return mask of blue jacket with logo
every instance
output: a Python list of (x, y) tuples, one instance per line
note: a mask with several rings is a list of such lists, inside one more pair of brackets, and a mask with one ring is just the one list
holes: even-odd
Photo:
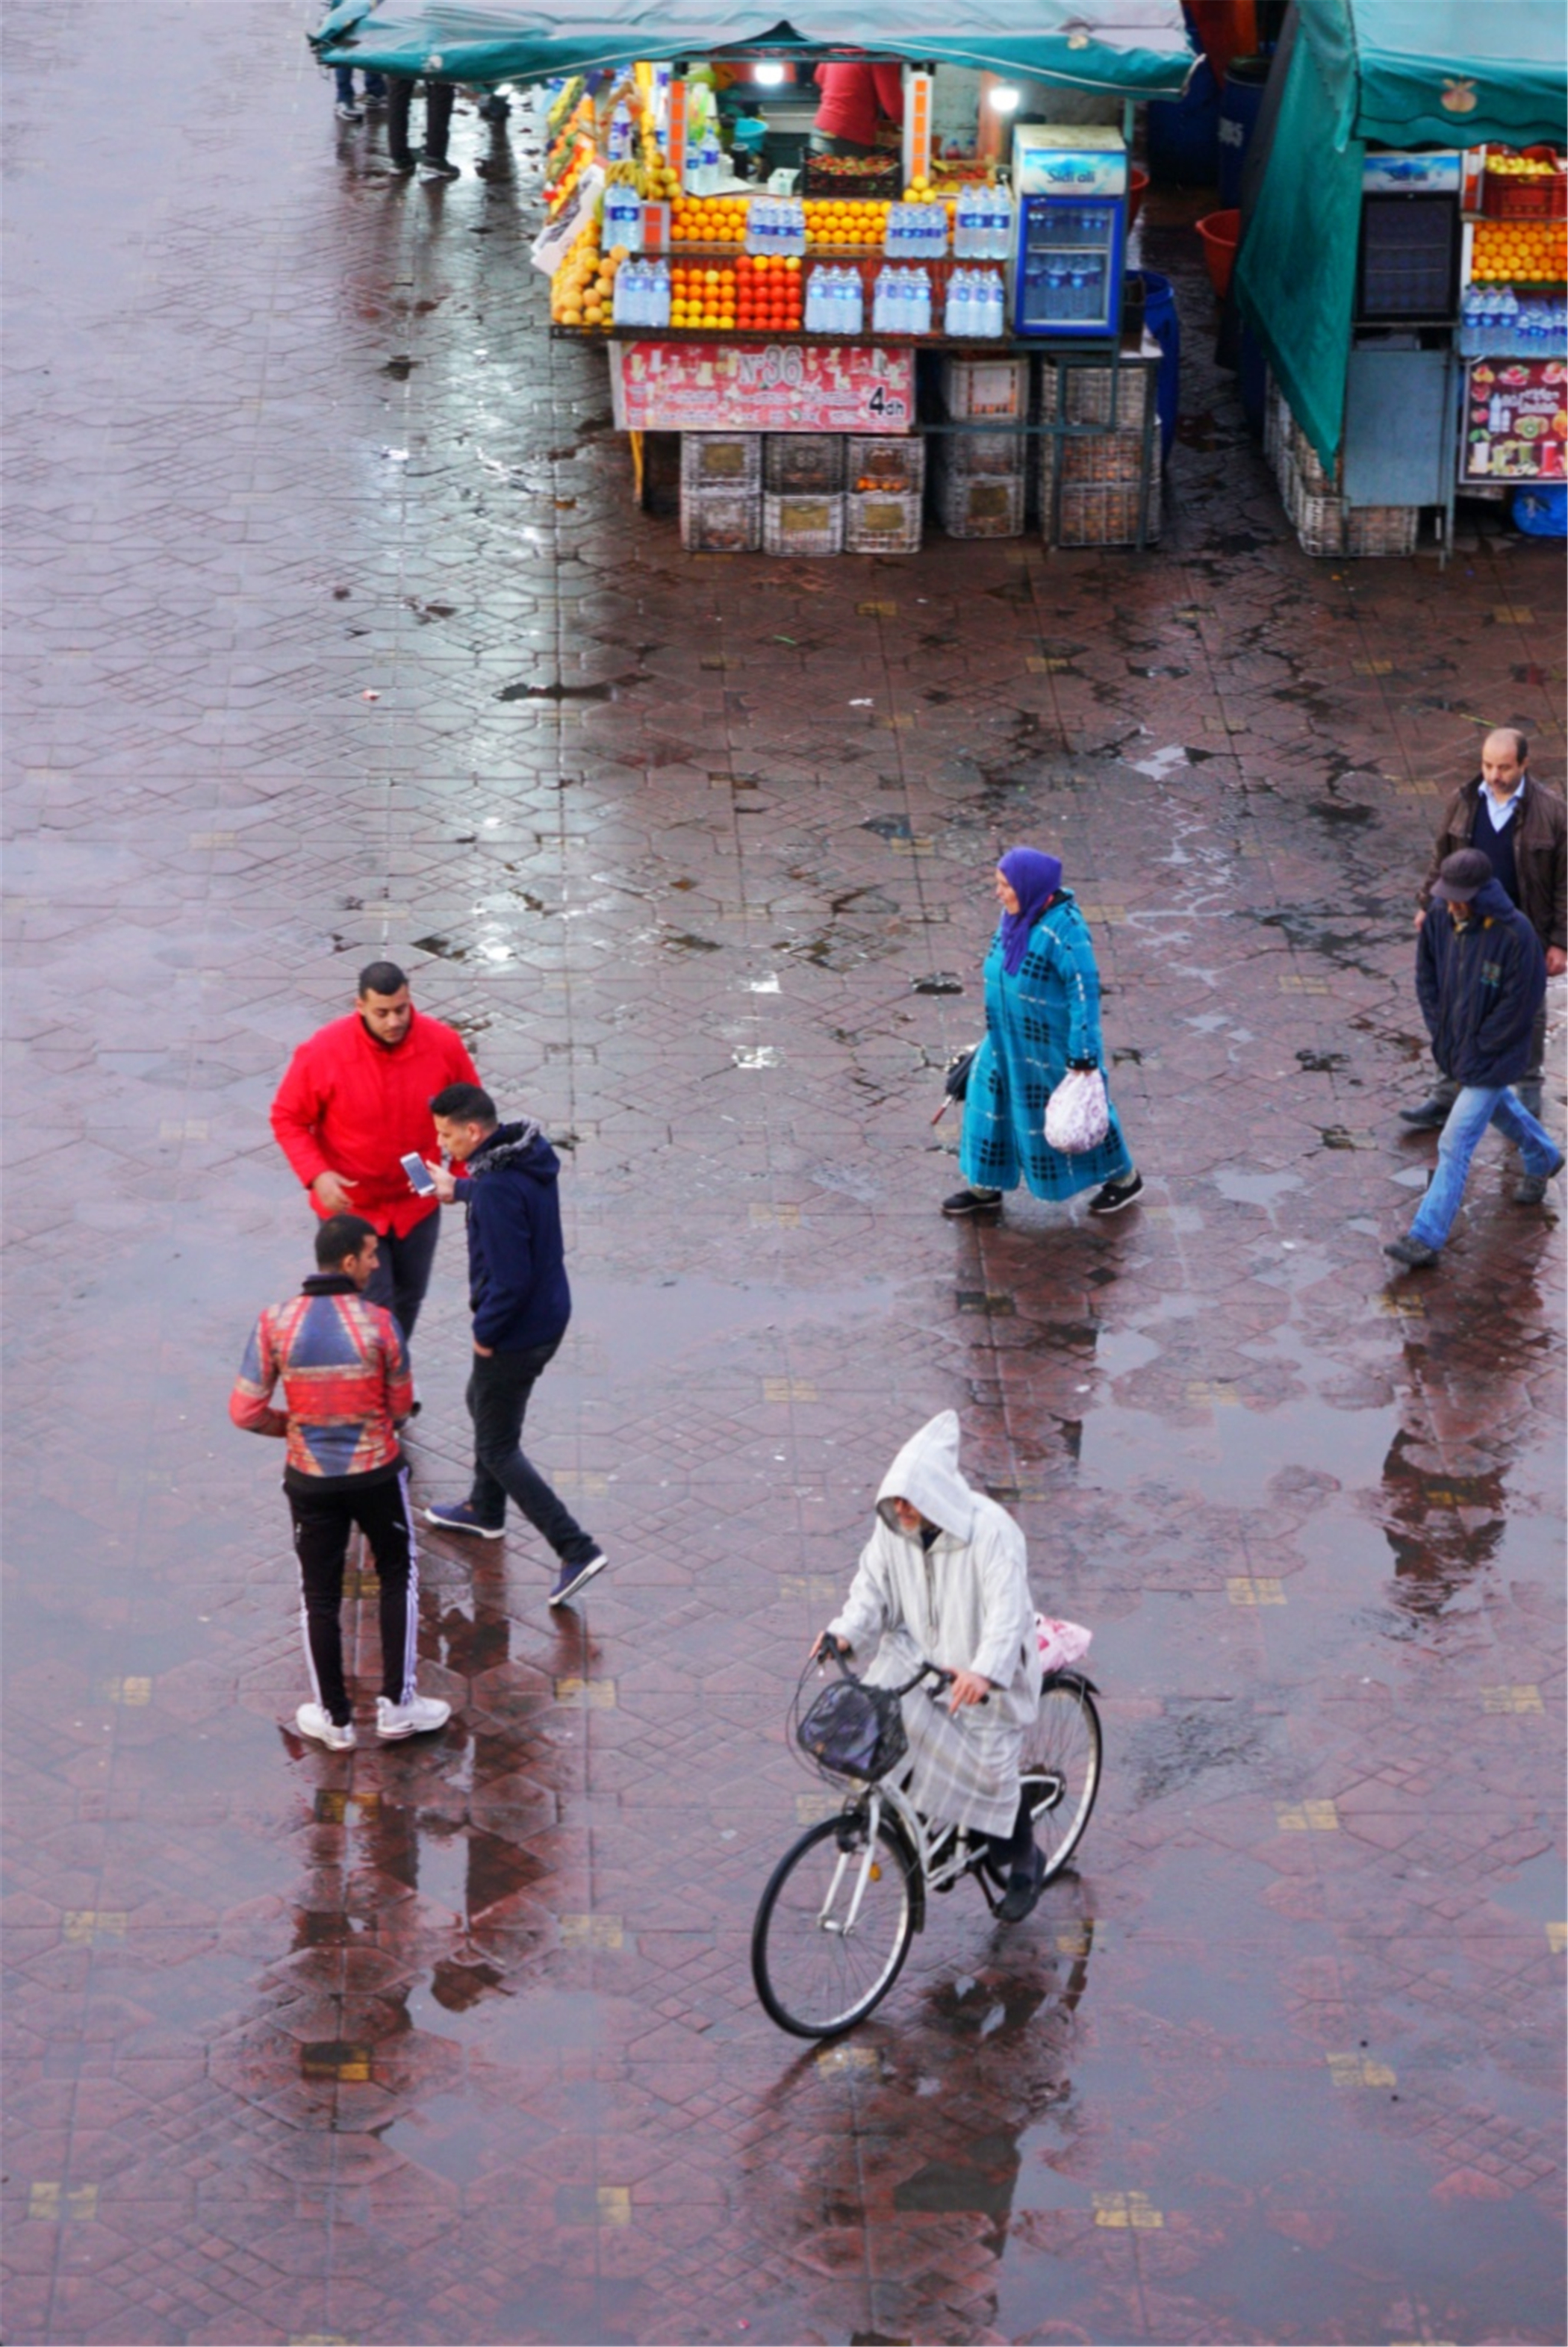
[(1500, 883), (1492, 878), (1473, 897), (1466, 924), (1457, 928), (1445, 904), (1431, 904), (1418, 939), (1416, 982), (1438, 1067), (1451, 1080), (1465, 1086), (1504, 1087), (1519, 1081), (1528, 1068), (1531, 1029), (1545, 998), (1544, 954), (1532, 926), (1512, 904)]

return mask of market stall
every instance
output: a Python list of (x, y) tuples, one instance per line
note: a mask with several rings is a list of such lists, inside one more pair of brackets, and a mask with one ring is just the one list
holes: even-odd
[(1262, 173), (1245, 223), (1235, 277), (1240, 310), (1265, 349), (1276, 382), (1266, 436), (1288, 507), (1307, 551), (1332, 555), (1413, 551), (1422, 510), (1434, 510), (1447, 537), (1456, 492), (1512, 483), (1562, 483), (1568, 444), (1568, 257), (1563, 147), (1568, 138), (1568, 51), (1563, 8), (1551, 0), (1301, 0), (1281, 50)]
[[(784, 26), (765, 9), (672, 4), (618, 19), (587, 5), (525, 11), (505, 0), (345, 0), (316, 38), (326, 60), (487, 85), (547, 81), (547, 224), (533, 258), (550, 275), (552, 333), (605, 348), (618, 426), (632, 436), (679, 433), (685, 542), (701, 550), (907, 551), (918, 545), (927, 503), (954, 536), (1018, 535), (1033, 507), (1050, 543), (1143, 543), (1155, 525), (1159, 346), (1143, 333), (1139, 280), (1126, 275), (1132, 200), (1128, 147), (1134, 100), (1179, 93), (1194, 62), (1178, 0), (975, 0), (957, 28), (944, 0), (904, 0), (897, 11), (801, 4)], [(857, 130), (856, 138), (823, 134), (825, 120)]]

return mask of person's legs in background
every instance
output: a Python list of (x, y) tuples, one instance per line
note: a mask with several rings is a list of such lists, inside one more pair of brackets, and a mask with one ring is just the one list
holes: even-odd
[(1562, 1161), (1550, 1137), (1507, 1088), (1473, 1086), (1461, 1088), (1441, 1133), (1435, 1173), (1410, 1226), (1409, 1237), (1422, 1245), (1439, 1250), (1446, 1240), (1461, 1202), (1471, 1158), (1489, 1123), (1495, 1122), (1501, 1132), (1519, 1145), (1526, 1175), (1547, 1179)]
[(441, 1213), (438, 1207), (403, 1235), (382, 1235), (376, 1268), (364, 1292), (368, 1299), (392, 1311), (407, 1347), (411, 1347), (413, 1332), (428, 1286), (440, 1233)]
[(453, 178), (459, 176), (457, 168), (448, 162), (447, 150), (456, 87), (450, 83), (425, 81), (425, 123), (424, 147), (421, 160), (426, 169), (440, 176)]
[(394, 171), (408, 172), (416, 169), (416, 159), (409, 144), (410, 113), (415, 87), (413, 77), (398, 75), (386, 77), (387, 137), (389, 159)]
[(357, 123), (363, 120), (363, 112), (355, 102), (354, 84), (354, 70), (350, 67), (339, 66), (333, 69), (335, 87), (335, 108), (338, 120), (346, 123)]
[(405, 1469), (396, 1478), (384, 1480), (360, 1493), (354, 1503), (354, 1517), (371, 1550), (380, 1587), (379, 1619), (383, 1666), (382, 1693), (386, 1700), (400, 1706), (409, 1702), (415, 1690), (417, 1673), (417, 1553)]

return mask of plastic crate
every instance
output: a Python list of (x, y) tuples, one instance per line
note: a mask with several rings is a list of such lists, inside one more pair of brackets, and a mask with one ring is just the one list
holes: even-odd
[(1266, 376), (1266, 391), (1263, 447), (1266, 462), (1277, 473), (1280, 454), (1288, 426), (1289, 411), (1283, 393), (1271, 370), (1267, 369)]
[(901, 436), (845, 436), (845, 482), (849, 492), (865, 489), (920, 491), (924, 487), (926, 476), (926, 443), (923, 436), (916, 434)]
[(1028, 357), (1000, 357), (973, 360), (947, 357), (943, 362), (941, 391), (948, 417), (956, 421), (998, 420), (1025, 423), (1029, 418), (1030, 362)]
[(1106, 367), (1085, 368), (1046, 360), (1041, 366), (1041, 421), (1062, 419), (1073, 423), (1100, 423), (1123, 431), (1142, 428), (1154, 395), (1156, 374), (1154, 366), (1134, 360), (1120, 364), (1114, 373)]
[(1551, 176), (1522, 179), (1487, 169), (1483, 176), (1481, 210), (1486, 218), (1539, 220), (1568, 217), (1568, 174), (1559, 168)]
[(1288, 443), (1291, 457), (1305, 490), (1314, 496), (1338, 495), (1342, 487), (1337, 459), (1332, 475), (1324, 468), (1312, 445), (1293, 415), (1289, 422)]
[(1369, 507), (1346, 509), (1344, 518), (1344, 553), (1350, 557), (1407, 557), (1415, 554), (1418, 543), (1420, 509), (1416, 507)]
[(844, 489), (845, 439), (843, 435), (797, 434), (767, 435), (762, 462), (764, 489), (774, 494), (835, 494)]
[(940, 462), (945, 469), (955, 474), (985, 477), (1021, 476), (1025, 469), (1025, 438), (1022, 431), (962, 430), (938, 434)]
[[(1133, 546), (1137, 539), (1140, 497), (1139, 485), (1117, 483), (1088, 484), (1063, 482), (1059, 517), (1055, 515), (1052, 485), (1049, 479), (1042, 485), (1041, 531), (1047, 541), (1061, 548)], [(1152, 543), (1159, 538), (1161, 518), (1160, 486), (1157, 478), (1151, 482), (1146, 519), (1146, 540)]]
[(682, 483), (680, 514), (682, 546), (690, 552), (727, 553), (757, 552), (762, 543), (762, 494), (760, 489), (709, 488), (692, 487)]
[(833, 556), (843, 552), (845, 501), (842, 494), (809, 495), (764, 493), (762, 500), (762, 528), (764, 550), (771, 556)]
[[(1097, 485), (1137, 483), (1143, 478), (1145, 447), (1143, 432), (1112, 431), (1063, 438), (1060, 443), (1049, 436), (1040, 439), (1042, 474), (1050, 473), (1059, 462), (1064, 481)], [(1157, 436), (1150, 455), (1157, 468)], [(1060, 447), (1060, 459), (1054, 452)]]
[(762, 434), (715, 433), (708, 434), (688, 432), (682, 436), (682, 487), (755, 491), (761, 487)]
[(1345, 551), (1345, 508), (1339, 497), (1308, 490), (1292, 457), (1287, 462), (1283, 491), (1286, 513), (1294, 527), (1303, 551), (1313, 557), (1339, 556)]
[(850, 492), (845, 497), (844, 545), (845, 552), (862, 554), (904, 554), (919, 550), (923, 533), (923, 498), (919, 490)]
[(958, 538), (1009, 538), (1021, 536), (1024, 524), (1024, 482), (1021, 475), (999, 478), (958, 474), (943, 469), (937, 483), (938, 513), (947, 535)]

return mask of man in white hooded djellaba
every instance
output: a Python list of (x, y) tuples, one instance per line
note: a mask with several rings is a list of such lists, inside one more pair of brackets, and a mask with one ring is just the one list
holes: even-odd
[(881, 1640), (866, 1682), (888, 1686), (909, 1678), (923, 1662), (936, 1663), (956, 1676), (937, 1701), (928, 1682), (901, 1701), (910, 1753), (898, 1777), (916, 1809), (931, 1823), (962, 1828), (991, 1843), (989, 1867), (1007, 1882), (999, 1911), (1009, 1921), (1022, 1920), (1038, 1900), (1044, 1870), (1020, 1788), (1020, 1763), (1025, 1734), (1039, 1712), (1040, 1665), (1023, 1532), (996, 1502), (969, 1488), (958, 1470), (958, 1417), (948, 1409), (927, 1423), (899, 1451), (877, 1492), (877, 1525), (863, 1553), (845, 1604), (828, 1633), (855, 1652)]

